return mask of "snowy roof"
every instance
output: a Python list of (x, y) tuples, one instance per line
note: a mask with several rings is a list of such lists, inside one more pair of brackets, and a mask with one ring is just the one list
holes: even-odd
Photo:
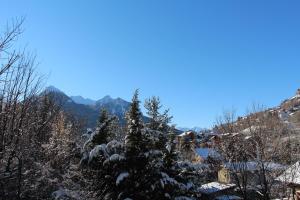
[(207, 159), (209, 156), (212, 157), (218, 157), (219, 155), (214, 149), (210, 148), (195, 148), (195, 150), (196, 154), (203, 158), (203, 159)]
[(209, 183), (202, 185), (199, 189), (200, 192), (206, 194), (210, 194), (225, 190), (234, 188), (237, 185), (233, 184), (224, 184), (217, 182), (212, 182), (210, 183)]
[(125, 179), (129, 176), (129, 173), (128, 172), (124, 172), (120, 174), (119, 174), (117, 178), (116, 183), (117, 186)]
[(282, 175), (277, 178), (277, 180), (282, 182), (295, 184), (300, 185), (300, 161), (298, 161), (298, 162), (288, 168)]
[(223, 196), (219, 196), (214, 199), (216, 200), (242, 200), (242, 198), (234, 195), (221, 195)]
[(265, 169), (270, 170), (280, 170), (285, 168), (286, 167), (282, 165), (277, 163), (267, 162), (262, 163), (253, 161), (249, 161), (251, 162), (237, 162), (231, 163), (229, 162), (224, 164), (223, 167), (227, 169), (234, 170), (242, 170), (255, 171), (260, 169), (261, 168), (261, 164), (263, 164)]
[(192, 131), (187, 131), (185, 132), (181, 133), (183, 134), (177, 135), (180, 137), (184, 137), (189, 135), (193, 133)]

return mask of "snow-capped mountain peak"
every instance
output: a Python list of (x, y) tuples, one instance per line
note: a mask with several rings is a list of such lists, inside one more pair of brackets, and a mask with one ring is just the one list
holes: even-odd
[(59, 89), (51, 85), (45, 88), (47, 89), (43, 90), (46, 92), (52, 92), (61, 93), (65, 93), (63, 92)]

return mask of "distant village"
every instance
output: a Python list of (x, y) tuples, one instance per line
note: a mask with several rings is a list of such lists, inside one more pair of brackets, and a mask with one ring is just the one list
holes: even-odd
[[(245, 130), (239, 133), (227, 133), (221, 134), (216, 130), (207, 130), (199, 132), (191, 131), (186, 131), (176, 136), (176, 142), (178, 150), (182, 152), (186, 159), (191, 160), (193, 163), (202, 165), (205, 168), (209, 169), (211, 176), (207, 179), (207, 183), (203, 184), (200, 189), (203, 200), (240, 200), (245, 199), (240, 195), (238, 195), (238, 189), (244, 189), (247, 193), (248, 198), (253, 199), (259, 199), (257, 195), (260, 195), (255, 188), (259, 186), (261, 177), (256, 175), (261, 171), (261, 163), (255, 159), (253, 161), (241, 162), (226, 162), (225, 159), (218, 151), (223, 140), (237, 137), (242, 134), (247, 139), (251, 138), (249, 131)], [(277, 199), (290, 200), (300, 200), (300, 160), (292, 165), (283, 165), (275, 162), (263, 163), (268, 175), (269, 174), (275, 175), (274, 180), (274, 184), (277, 184), (278, 191), (275, 192), (281, 195)], [(247, 183), (241, 183), (243, 178), (246, 178)], [(300, 89), (297, 94), (300, 94)]]

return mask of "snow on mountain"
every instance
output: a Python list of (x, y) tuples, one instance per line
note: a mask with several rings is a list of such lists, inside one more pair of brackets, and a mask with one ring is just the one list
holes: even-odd
[(44, 92), (48, 92), (46, 93), (50, 92), (63, 93), (65, 92), (63, 92), (57, 88), (51, 85), (47, 87), (46, 87), (44, 91)]
[(193, 131), (197, 133), (204, 131), (207, 131), (209, 129), (198, 127), (189, 128), (187, 127), (176, 127), (178, 130), (186, 132), (187, 131)]
[(124, 118), (127, 111), (129, 110), (130, 106), (130, 102), (128, 102), (120, 98), (117, 98), (115, 99), (107, 95), (107, 96), (104, 97), (96, 102), (95, 107), (98, 111), (99, 110), (103, 107), (107, 109), (109, 113), (113, 114), (119, 117), (119, 119), (121, 122), (125, 122), (125, 118)]
[(95, 105), (96, 101), (88, 98), (85, 98), (81, 96), (70, 96), (70, 97), (74, 102), (78, 104), (89, 105)]
[(108, 95), (97, 101), (79, 96), (67, 96), (65, 93), (53, 86), (48, 86), (40, 95), (51, 93), (53, 93), (56, 100), (60, 105), (65, 112), (71, 113), (75, 117), (79, 119), (83, 119), (86, 123), (87, 127), (92, 128), (96, 126), (96, 122), (100, 112), (100, 108), (105, 108), (109, 113), (115, 115), (119, 118), (119, 122), (124, 125), (126, 122), (125, 115), (128, 110), (130, 106), (130, 102), (128, 102), (120, 98), (113, 98)]

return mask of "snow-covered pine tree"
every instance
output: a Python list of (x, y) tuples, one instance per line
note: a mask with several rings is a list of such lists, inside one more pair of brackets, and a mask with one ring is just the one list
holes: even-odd
[(86, 188), (92, 195), (102, 199), (112, 200), (117, 198), (118, 192), (116, 188), (115, 180), (121, 169), (119, 162), (123, 162), (124, 158), (121, 154), (124, 152), (123, 148), (123, 144), (113, 140), (114, 135), (118, 128), (116, 125), (117, 118), (114, 116), (109, 116), (106, 110), (103, 108), (101, 110), (99, 118), (97, 124), (96, 130), (90, 134), (86, 134), (89, 138), (85, 143), (83, 147), (83, 157), (81, 161), (81, 166), (83, 167), (84, 173), (83, 174), (88, 183)]
[(117, 182), (119, 186), (120, 192), (119, 199), (142, 199), (146, 200), (161, 199), (159, 200), (169, 199), (169, 197), (166, 197), (163, 189), (162, 174), (160, 170), (161, 168), (161, 162), (153, 158), (158, 155), (162, 156), (161, 152), (156, 149), (151, 148), (147, 143), (152, 143), (151, 130), (145, 129), (142, 120), (142, 114), (139, 106), (140, 102), (138, 99), (138, 90), (134, 94), (132, 101), (131, 106), (127, 114), (127, 133), (125, 141), (125, 156), (126, 160), (125, 167), (126, 171), (125, 171), (118, 176)]
[(142, 119), (142, 114), (140, 110), (140, 102), (138, 98), (138, 90), (136, 90), (133, 96), (131, 105), (129, 111), (128, 111), (126, 116), (127, 122), (127, 134), (125, 140), (125, 144), (126, 156), (128, 160), (135, 159), (144, 149), (143, 139), (144, 140), (142, 133), (143, 126)]
[(147, 111), (146, 112), (149, 118), (149, 122), (146, 124), (149, 129), (154, 130), (165, 132), (169, 131), (170, 126), (169, 128), (168, 124), (171, 122), (172, 116), (169, 116), (169, 111), (168, 109), (166, 110), (162, 113), (160, 113), (160, 111), (162, 107), (159, 97), (157, 97), (153, 96), (145, 101), (144, 107), (145, 107)]
[(147, 99), (146, 100), (144, 106), (146, 109), (147, 110), (146, 113), (149, 117), (149, 123), (147, 123), (147, 127), (153, 130), (159, 130), (160, 124), (159, 117), (160, 115), (159, 110), (160, 110), (162, 106), (160, 104), (160, 100), (159, 98), (154, 96), (154, 97)]
[(133, 96), (130, 108), (126, 115), (127, 123), (127, 133), (125, 139), (125, 146), (126, 166), (128, 175), (127, 182), (129, 187), (124, 187), (124, 192), (123, 194), (124, 198), (142, 198), (142, 194), (137, 194), (142, 190), (141, 185), (143, 180), (147, 179), (145, 172), (147, 161), (145, 154), (146, 153), (145, 138), (142, 133), (143, 129), (142, 114), (140, 110), (140, 102), (138, 98), (138, 90), (136, 90)]
[[(174, 167), (176, 163), (178, 160), (178, 155), (176, 151), (175, 136), (174, 132), (172, 131), (171, 131), (168, 136), (168, 141), (166, 147), (166, 151), (164, 152), (163, 159), (163, 167), (165, 172), (171, 175), (176, 175), (175, 169)], [(173, 128), (174, 130), (174, 127)]]
[(88, 152), (96, 146), (99, 145), (108, 143), (113, 137), (114, 133), (116, 130), (114, 129), (117, 129), (115, 121), (117, 121), (117, 117), (113, 116), (109, 116), (108, 113), (105, 108), (102, 108), (100, 112), (100, 115), (98, 119), (97, 126), (94, 132), (90, 133), (92, 134), (88, 136), (89, 138), (85, 144), (83, 149), (86, 154)]
[(114, 133), (112, 132), (114, 131), (112, 125), (113, 125), (113, 121), (116, 120), (116, 116), (110, 117), (106, 109), (105, 108), (101, 108), (100, 115), (98, 119), (97, 126), (96, 130), (95, 131), (94, 137), (92, 142), (95, 144), (105, 144), (110, 140)]
[(170, 132), (170, 128), (169, 123), (171, 123), (172, 116), (169, 116), (169, 109), (165, 110), (162, 114), (160, 111), (162, 107), (159, 97), (157, 97), (153, 96), (145, 101), (144, 107), (145, 107), (147, 111), (146, 112), (149, 118), (149, 122), (147, 124), (146, 122), (146, 127), (151, 130), (153, 134), (152, 137), (157, 137), (155, 138), (154, 139), (154, 148), (164, 151), (165, 150), (165, 146), (167, 142), (168, 133)]

